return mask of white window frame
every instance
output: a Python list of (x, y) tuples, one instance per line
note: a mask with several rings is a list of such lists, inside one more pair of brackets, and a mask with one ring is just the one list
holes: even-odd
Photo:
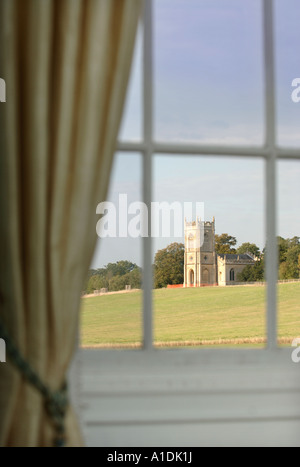
[[(266, 323), (267, 345), (264, 349), (194, 349), (185, 350), (181, 349), (171, 351), (154, 349), (153, 328), (153, 308), (152, 241), (151, 236), (143, 238), (143, 350), (134, 350), (135, 356), (132, 351), (108, 350), (101, 350), (107, 357), (107, 364), (121, 361), (128, 362), (155, 359), (155, 363), (169, 361), (173, 363), (185, 361), (191, 364), (196, 363), (207, 363), (211, 364), (215, 362), (232, 361), (240, 364), (242, 355), (243, 362), (260, 363), (273, 358), (276, 353), (285, 351), (289, 353), (288, 361), (290, 361), (290, 349), (279, 348), (277, 342), (277, 291), (278, 269), (277, 232), (277, 183), (276, 172), (278, 160), (300, 159), (300, 150), (291, 148), (284, 149), (276, 145), (275, 81), (274, 47), (274, 23), (273, 0), (262, 0), (263, 14), (264, 72), (265, 87), (264, 92), (265, 116), (265, 143), (261, 146), (232, 146), (161, 142), (155, 141), (153, 131), (153, 0), (144, 1), (143, 22), (143, 134), (141, 142), (134, 142), (126, 141), (118, 142), (117, 151), (123, 153), (134, 152), (142, 154), (143, 166), (143, 201), (149, 208), (152, 200), (153, 168), (153, 158), (158, 154), (173, 156), (231, 156), (264, 159), (265, 163), (265, 210), (267, 249), (266, 254)], [(149, 231), (151, 232), (151, 221), (149, 217)]]

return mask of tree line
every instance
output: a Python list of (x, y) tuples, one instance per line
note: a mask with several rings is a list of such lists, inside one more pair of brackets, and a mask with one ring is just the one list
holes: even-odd
[[(83, 293), (90, 294), (97, 290), (104, 288), (110, 291), (115, 291), (124, 290), (128, 284), (133, 289), (141, 288), (142, 280), (142, 269), (134, 263), (127, 261), (119, 261), (115, 263), (110, 263), (103, 268), (90, 270), (88, 276)], [(157, 251), (153, 265), (154, 283), (154, 288), (162, 288), (171, 285), (182, 284), (184, 280), (184, 243), (172, 243), (165, 248)], [(254, 265), (247, 265), (242, 272), (237, 275), (237, 282), (249, 282), (264, 281), (265, 265), (265, 248), (261, 251), (255, 243), (246, 242), (236, 248), (237, 239), (226, 233), (219, 235), (215, 235), (215, 249), (217, 254), (241, 254), (250, 253), (256, 260)], [(291, 279), (296, 279), (300, 277), (300, 237), (286, 238), (278, 236), (278, 254), (279, 268), (278, 275), (280, 280)]]
[(115, 263), (110, 263), (102, 268), (98, 269), (90, 269), (83, 292), (85, 294), (92, 294), (96, 290), (106, 289), (109, 291), (115, 291), (124, 290), (128, 284), (133, 289), (137, 289), (141, 288), (141, 268), (134, 263), (127, 261), (119, 261)]
[[(237, 282), (256, 282), (265, 280), (265, 248), (261, 251), (259, 247), (254, 243), (246, 242), (236, 248), (237, 238), (226, 233), (219, 235), (215, 234), (215, 249), (217, 254), (243, 254), (250, 253), (255, 259), (255, 264), (246, 266), (241, 273), (237, 275)], [(154, 265), (154, 282), (155, 288), (161, 288), (170, 285), (182, 284), (184, 280), (184, 244), (180, 243), (173, 243), (156, 253)], [(278, 255), (279, 267), (278, 276), (280, 280), (297, 279), (300, 277), (300, 237), (285, 238), (278, 236)]]

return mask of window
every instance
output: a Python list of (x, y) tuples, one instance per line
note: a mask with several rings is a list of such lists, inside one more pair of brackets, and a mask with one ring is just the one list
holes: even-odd
[[(279, 164), (292, 159), (300, 161), (300, 146), (284, 148), (277, 144), (275, 119), (276, 115), (275, 107), (273, 7), (280, 5), (280, 21), (289, 13), (296, 23), (300, 13), (300, 3), (292, 0), (298, 14), (286, 9), (286, 1), (254, 0), (232, 0), (241, 9), (245, 5), (255, 5), (259, 14), (260, 34), (263, 29), (262, 46), (256, 48), (257, 55), (251, 58), (263, 62), (263, 72), (261, 93), (262, 103), (257, 102), (258, 96), (247, 90), (230, 103), (225, 97), (221, 102), (214, 101), (216, 110), (226, 114), (228, 106), (233, 104), (237, 125), (245, 97), (252, 113), (257, 108), (261, 110), (257, 116), (258, 132), (248, 130), (248, 120), (244, 121), (231, 145), (226, 139), (227, 130), (220, 119), (214, 118), (216, 134), (210, 134), (206, 141), (191, 140), (189, 130), (192, 123), (181, 92), (174, 96), (172, 79), (160, 89), (155, 99), (153, 86), (157, 85), (157, 73), (154, 79), (153, 50), (156, 39), (153, 33), (153, 6), (157, 5), (153, 0), (145, 0), (143, 46), (142, 132), (140, 140), (131, 141), (123, 135), (118, 144), (119, 153), (142, 153), (142, 180), (143, 201), (149, 206), (153, 199), (154, 183), (160, 170), (154, 170), (157, 158), (169, 159), (164, 168), (171, 171), (174, 158), (181, 158), (186, 171), (191, 159), (210, 158), (213, 164), (212, 171), (221, 164), (243, 164), (246, 159), (253, 162), (253, 173), (263, 174), (264, 201), (259, 206), (255, 199), (255, 208), (261, 210), (261, 223), (265, 222), (265, 238), (268, 246), (266, 268), (267, 289), (261, 289), (266, 301), (266, 317), (261, 315), (267, 342), (267, 348), (204, 348), (206, 345), (192, 348), (165, 350), (154, 348), (155, 331), (152, 266), (154, 249), (151, 237), (142, 238), (142, 252), (144, 277), (143, 292), (143, 349), (132, 351), (103, 350), (99, 351), (84, 351), (82, 357), (87, 366), (83, 381), (87, 407), (85, 416), (90, 445), (116, 446), (121, 440), (124, 446), (150, 446), (235, 445), (298, 445), (299, 419), (296, 409), (299, 397), (299, 373), (297, 365), (291, 365), (291, 348), (277, 350), (277, 327), (277, 290), (277, 218), (278, 204), (276, 175)], [(173, 11), (179, 1), (183, 6), (204, 4), (217, 10), (231, 0), (156, 0)], [(159, 123), (165, 109), (163, 97), (165, 90), (174, 97), (171, 110), (174, 114), (166, 135)], [(196, 283), (199, 272), (195, 267), (197, 254), (192, 250), (188, 254), (187, 282)], [(229, 263), (220, 270), (220, 282), (225, 286), (233, 264), (237, 281), (239, 269), (235, 263)], [(195, 90), (190, 86), (188, 90), (188, 104), (198, 106)], [(227, 50), (223, 60), (224, 70), (231, 67), (230, 54)], [(177, 121), (185, 122), (184, 131), (178, 142)], [(221, 36), (212, 34), (215, 46), (222, 46)], [(206, 308), (213, 330), (217, 325), (215, 319), (211, 317), (211, 310)], [(285, 142), (286, 128), (281, 127), (280, 142)], [(236, 182), (233, 178), (231, 182), (233, 195), (237, 198)], [(197, 124), (204, 127), (206, 115), (201, 115)], [(223, 309), (223, 318), (231, 326), (231, 321)], [(246, 79), (249, 86), (253, 76), (252, 69)], [(155, 110), (152, 105), (161, 99), (160, 107)], [(187, 40), (194, 40), (192, 27)], [(243, 183), (249, 179), (249, 172), (244, 173)], [(289, 26), (285, 23), (283, 31), (290, 33)], [(209, 267), (209, 252), (204, 268)], [(199, 166), (191, 170), (198, 175)], [(257, 197), (255, 188), (250, 195)], [(284, 53), (285, 60), (292, 54)], [(243, 220), (249, 215), (243, 211)], [(193, 310), (197, 319), (199, 310)], [(211, 14), (212, 25), (216, 18)], [(220, 176), (219, 187), (224, 182)], [(285, 190), (289, 186), (284, 179)], [(281, 112), (279, 124), (284, 116)], [(202, 89), (203, 99), (207, 97)], [(222, 288), (215, 288), (218, 294)]]
[[(278, 297), (278, 329), (279, 345), (283, 347), (287, 345), (300, 334), (300, 324), (297, 319), (300, 309), (300, 291), (299, 287), (300, 277), (300, 220), (299, 216), (300, 194), (299, 178), (300, 176), (300, 166), (299, 161), (292, 161), (280, 161), (277, 168), (278, 178), (278, 197), (279, 201), (278, 218), (279, 252), (279, 274)], [(289, 309), (288, 303), (293, 299), (293, 310)], [(293, 323), (292, 327), (289, 323)]]
[[(267, 83), (265, 98), (266, 113), (265, 117), (266, 133), (266, 144), (260, 147), (244, 146), (240, 147), (190, 143), (158, 142), (154, 136), (154, 127), (156, 138), (161, 137), (158, 127), (154, 123), (154, 115), (153, 106), (154, 96), (153, 81), (154, 77), (153, 68), (153, 51), (155, 38), (153, 36), (153, 2), (145, 2), (144, 46), (143, 93), (143, 116), (144, 120), (143, 135), (143, 142), (139, 143), (121, 142), (118, 150), (139, 151), (143, 152), (143, 171), (144, 201), (149, 207), (152, 200), (152, 170), (153, 160), (156, 154), (206, 155), (211, 154), (211, 157), (228, 155), (259, 157), (265, 157), (266, 188), (268, 193), (266, 209), (267, 215), (268, 256), (269, 258), (267, 271), (268, 289), (268, 343), (270, 348), (276, 347), (276, 284), (277, 280), (276, 273), (276, 246), (275, 235), (276, 213), (276, 203), (274, 193), (276, 189), (276, 182), (274, 174), (278, 152), (275, 147), (274, 98), (274, 82), (273, 45), (272, 36), (273, 32), (271, 4), (264, 2), (265, 12), (265, 83)], [(144, 238), (143, 254), (144, 262), (144, 349), (151, 349), (153, 345), (152, 286), (152, 238)], [(203, 271), (203, 280), (207, 279), (208, 271)], [(192, 270), (189, 279), (193, 283)], [(156, 115), (161, 111), (161, 107), (156, 110)], [(230, 278), (234, 277), (233, 271)]]
[[(262, 7), (263, 31), (263, 47), (258, 52), (258, 60), (263, 57), (263, 74), (262, 101), (257, 104), (262, 113), (260, 128), (265, 128), (265, 135), (259, 134), (257, 140), (249, 140), (248, 144), (226, 144), (222, 138), (202, 143), (195, 141), (189, 141), (187, 136), (177, 143), (173, 131), (167, 141), (162, 141), (163, 137), (159, 128), (159, 119), (162, 111), (162, 105), (154, 110), (153, 103), (157, 103), (159, 95), (155, 97), (154, 88), (156, 84), (153, 66), (153, 52), (155, 43), (153, 17), (154, 1), (146, 1), (144, 12), (143, 39), (142, 108), (142, 136), (140, 141), (125, 140), (123, 133), (118, 145), (118, 151), (123, 154), (127, 152), (137, 152), (142, 154), (143, 194), (143, 201), (149, 208), (152, 200), (153, 172), (154, 159), (157, 155), (174, 157), (178, 156), (191, 157), (203, 156), (212, 158), (235, 157), (237, 161), (248, 158), (258, 161), (262, 159), (264, 163), (264, 182), (266, 195), (264, 208), (267, 245), (266, 258), (266, 272), (267, 290), (266, 295), (267, 329), (267, 338), (268, 350), (277, 349), (277, 242), (276, 238), (277, 206), (277, 180), (276, 173), (278, 160), (300, 159), (300, 150), (294, 147), (283, 148), (277, 145), (275, 104), (276, 100), (274, 56), (275, 52), (273, 9), (275, 3), (267, 0), (254, 3)], [(153, 304), (152, 294), (153, 284), (152, 269), (153, 253), (151, 236), (143, 238), (143, 272), (144, 276), (143, 289), (143, 347), (145, 351), (153, 349)], [(235, 271), (231, 268), (230, 275), (230, 281), (235, 281)], [(208, 270), (203, 270), (203, 282), (208, 280)], [(189, 277), (190, 283), (194, 283), (194, 272), (190, 270)], [(189, 247), (192, 248), (193, 239), (189, 238)], [(151, 220), (149, 215), (149, 230), (151, 227)], [(163, 91), (159, 88), (158, 93)]]

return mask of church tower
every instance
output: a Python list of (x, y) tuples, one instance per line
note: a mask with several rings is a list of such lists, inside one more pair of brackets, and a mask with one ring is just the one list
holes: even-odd
[(215, 219), (211, 222), (204, 222), (197, 218), (196, 221), (190, 222), (185, 221), (185, 246), (184, 269), (184, 287), (198, 287), (208, 285), (215, 285), (217, 281), (216, 270), (215, 235)]

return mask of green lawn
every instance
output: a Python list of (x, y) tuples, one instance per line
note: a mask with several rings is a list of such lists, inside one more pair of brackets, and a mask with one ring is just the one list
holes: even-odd
[[(154, 334), (157, 345), (195, 345), (221, 344), (232, 345), (261, 345), (266, 336), (265, 319), (265, 286), (243, 286), (241, 287), (209, 287), (193, 289), (163, 289), (154, 291)], [(82, 330), (82, 346), (121, 345), (138, 345), (142, 340), (142, 292), (131, 292), (133, 293), (105, 295), (83, 299), (81, 316)], [(279, 336), (282, 341), (300, 336), (300, 283), (279, 284)]]

